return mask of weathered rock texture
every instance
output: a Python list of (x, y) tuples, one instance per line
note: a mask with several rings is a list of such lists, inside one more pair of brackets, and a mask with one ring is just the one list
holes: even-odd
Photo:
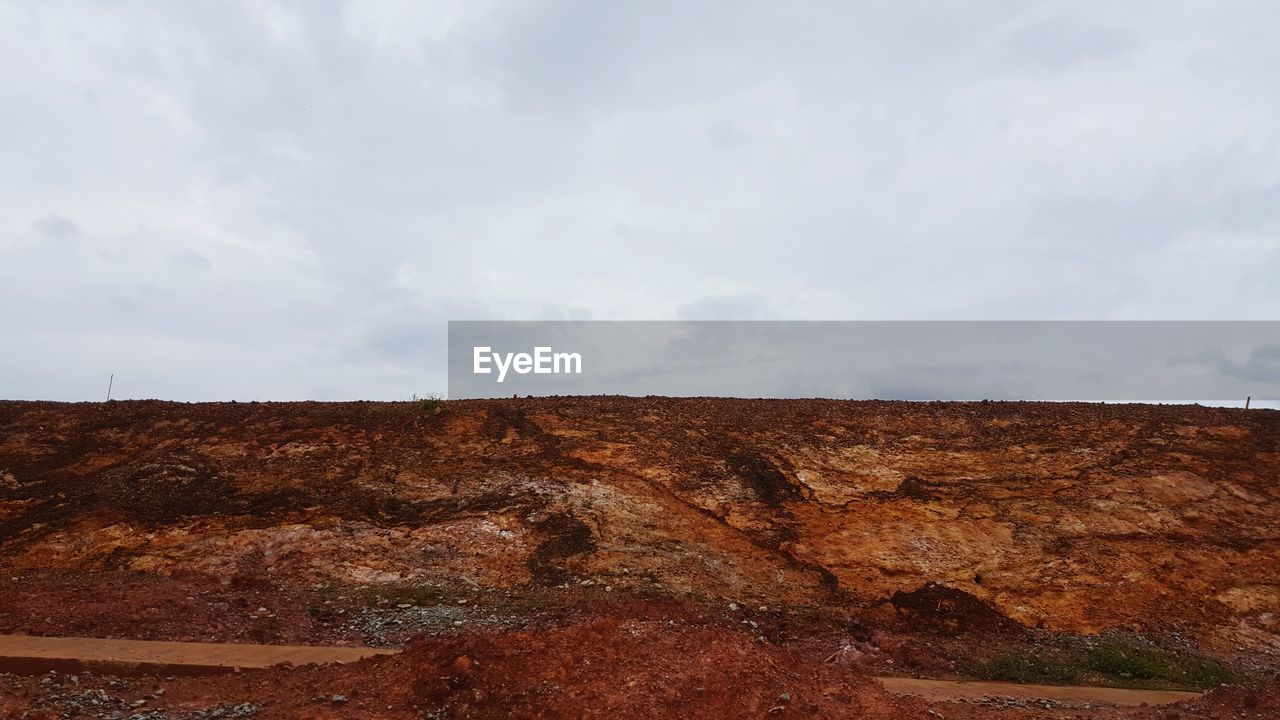
[(1280, 647), (1280, 413), (1173, 406), (1018, 403), (913, 403), (699, 399), (556, 398), (422, 403), (180, 404), (148, 401), (99, 404), (0, 402), (0, 571), (142, 572), (164, 577), (189, 572), (224, 578), (248, 575), (299, 585), (431, 580), (494, 589), (553, 586), (589, 577), (618, 589), (738, 600), (762, 605), (882, 607), (895, 595), (935, 583), (973, 595), (1024, 626), (1090, 632), (1111, 628), (1182, 633), (1206, 645), (1237, 645), (1266, 652)]

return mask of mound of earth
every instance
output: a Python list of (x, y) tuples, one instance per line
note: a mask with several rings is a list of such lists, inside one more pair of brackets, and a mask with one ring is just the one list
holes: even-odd
[[(0, 632), (141, 639), (400, 646), (419, 635), (462, 644), (484, 633), (549, 632), (603, 616), (633, 629), (674, 620), (674, 632), (736, 630), (761, 647), (809, 648), (815, 657), (857, 658), (858, 670), (949, 675), (1022, 645), (1116, 633), (1153, 642), (1172, 656), (1203, 654), (1255, 677), (1280, 665), (1280, 412), (1202, 407), (1065, 403), (944, 403), (579, 397), (415, 403), (94, 403), (0, 402)], [(460, 704), (462, 695), (414, 682), (424, 696)], [(482, 673), (470, 688), (516, 703)], [(619, 655), (598, 662), (631, 668)]]
[(909, 592), (896, 591), (890, 599), (890, 604), (905, 617), (909, 624), (922, 630), (932, 630), (953, 634), (987, 631), (1017, 632), (1023, 628), (987, 603), (961, 590), (933, 583), (928, 583), (920, 588)]
[(1165, 706), (1117, 705), (1101, 700), (1038, 700), (1019, 687), (1013, 696), (993, 689), (978, 697), (958, 683), (954, 700), (889, 695), (880, 684), (846, 662), (820, 658), (800, 647), (761, 643), (742, 631), (690, 626), (664, 621), (597, 618), (548, 630), (480, 633), (466, 637), (414, 639), (403, 652), (345, 665), (282, 667), (214, 676), (178, 677), (52, 673), (39, 677), (0, 674), (0, 717), (50, 719), (212, 720), (216, 718), (258, 718), (262, 720), (468, 718), (732, 718), (745, 717), (974, 719), (996, 717), (1018, 720), (1065, 718), (1100, 720), (1207, 720), (1228, 717), (1270, 718), (1280, 716), (1276, 681), (1220, 689), (1200, 698)]
[(865, 607), (933, 582), (964, 591), (1024, 626), (1084, 632), (1121, 628), (1141, 632), (1176, 631), (1227, 647), (1280, 648), (1280, 413), (1180, 406), (1031, 403), (922, 403), (635, 398), (546, 398), (423, 405), (412, 403), (181, 404), (145, 401), (96, 404), (0, 402), (0, 564), (7, 578), (27, 571), (132, 572), (161, 576), (260, 577), (275, 585), (441, 582), (504, 590), (596, 579), (614, 587), (738, 599), (760, 604)]
[(1268, 681), (1247, 686), (1221, 688), (1208, 693), (1199, 699), (1181, 702), (1169, 707), (1143, 708), (1134, 712), (1132, 716), (1136, 720), (1222, 720), (1226, 718), (1280, 718), (1280, 679), (1273, 678)]
[(803, 717), (841, 717), (890, 718), (925, 717), (921, 703), (891, 698), (875, 683), (844, 668), (819, 663), (785, 648), (760, 642), (743, 633), (707, 628), (684, 628), (674, 633), (666, 623), (601, 621), (544, 632), (462, 638), (443, 643), (423, 639), (412, 643), (405, 654), (412, 673), (411, 702), (427, 712), (447, 707), (454, 718), (548, 717), (752, 717), (785, 710)]
[[(37, 692), (33, 682), (6, 687), (0, 675), (0, 691), (13, 698), (14, 717), (94, 717), (94, 712), (145, 706), (148, 718), (251, 717), (260, 719), (383, 718), (389, 720), (427, 718), (485, 719), (524, 718), (712, 718), (745, 717), (865, 718), (871, 720), (928, 717), (924, 702), (889, 695), (877, 683), (846, 667), (826, 664), (783, 647), (759, 642), (746, 633), (720, 629), (683, 627), (676, 633), (664, 622), (601, 619), (539, 632), (482, 633), (466, 638), (414, 640), (403, 653), (341, 666), (274, 669), (204, 678), (135, 678), (103, 683), (92, 678), (68, 683), (68, 676), (54, 676)], [(96, 707), (82, 705), (86, 696), (102, 700)], [(213, 715), (220, 705), (225, 715)]]

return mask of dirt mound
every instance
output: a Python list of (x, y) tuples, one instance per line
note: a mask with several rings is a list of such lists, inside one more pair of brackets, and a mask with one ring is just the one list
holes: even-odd
[[(580, 397), (422, 403), (0, 403), (0, 632), (227, 641), (397, 644), (417, 632), (466, 635), (478, 629), (545, 627), (598, 602), (695, 608), (711, 624), (747, 627), (770, 643), (812, 638), (853, 626), (913, 637), (911, 669), (942, 672), (988, 629), (1006, 635), (1021, 627), (1088, 636), (1110, 631), (1168, 640), (1168, 645), (1260, 669), (1277, 667), (1280, 650), (1280, 413), (1196, 407), (1054, 403), (930, 403)], [(822, 655), (850, 638), (834, 637)]]
[(672, 626), (664, 622), (601, 619), (545, 631), (482, 633), (458, 639), (417, 638), (403, 653), (340, 666), (277, 668), (210, 677), (147, 678), (51, 675), (42, 679), (0, 675), (0, 698), (8, 697), (13, 717), (98, 717), (100, 712), (123, 708), (148, 718), (238, 717), (236, 707), (258, 720), (341, 718), (404, 720), (424, 718), (476, 719), (539, 718), (693, 718), (797, 717), (890, 720), (932, 717), (921, 700), (893, 696), (856, 670), (755, 640), (750, 634), (722, 629)]
[(749, 635), (708, 628), (683, 628), (675, 634), (667, 624), (603, 621), (545, 632), (473, 637), (446, 642), (419, 639), (408, 648), (404, 659), (414, 676), (411, 700), (426, 712), (443, 711), (456, 718), (609, 717), (759, 717), (772, 710), (804, 717), (920, 718), (925, 714), (919, 703), (893, 699), (871, 681), (848, 670), (801, 657), (775, 646), (759, 643)]
[(1137, 699), (1131, 691), (976, 683), (949, 683), (898, 678), (869, 679), (856, 666), (796, 648), (762, 643), (739, 631), (646, 620), (596, 619), (549, 630), (486, 633), (448, 639), (418, 637), (401, 653), (344, 665), (281, 667), (202, 677), (49, 673), (41, 677), (0, 674), (0, 716), (50, 719), (124, 717), (169, 720), (250, 717), (268, 720), (379, 718), (384, 720), (534, 718), (728, 718), (751, 717), (844, 718), (925, 718), (1038, 720), (1049, 717), (1106, 720), (1208, 720), (1229, 717), (1280, 718), (1280, 686), (1274, 681), (1243, 687), (1225, 687), (1195, 700), (1151, 707), (1144, 704), (1172, 702), (1154, 692)]
[(1138, 720), (1221, 720), (1225, 718), (1261, 718), (1272, 720), (1280, 717), (1280, 678), (1273, 678), (1269, 681), (1243, 686), (1226, 687), (1209, 692), (1200, 698), (1161, 708), (1144, 708), (1131, 716)]
[(906, 592), (895, 592), (889, 602), (911, 627), (921, 630), (929, 630), (956, 635), (971, 632), (991, 632), (1014, 633), (1023, 632), (1024, 628), (997, 610), (989, 603), (961, 590), (935, 583), (928, 583), (914, 591)]

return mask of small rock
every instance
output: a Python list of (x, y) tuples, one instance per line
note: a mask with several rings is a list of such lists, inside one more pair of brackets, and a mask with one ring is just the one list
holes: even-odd
[(789, 703), (791, 701), (791, 697), (789, 693), (783, 691), (778, 697), (779, 702), (785, 703)]
[(334, 694), (330, 699), (331, 702), (335, 704), (341, 704), (347, 702), (347, 696), (339, 694)]
[(730, 611), (735, 611), (739, 610), (739, 605), (735, 602), (731, 602), (728, 606)]

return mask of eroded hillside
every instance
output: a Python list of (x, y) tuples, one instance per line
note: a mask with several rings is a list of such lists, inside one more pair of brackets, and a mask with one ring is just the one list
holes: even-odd
[[(429, 403), (180, 404), (144, 401), (103, 404), (1, 403), (0, 412), (0, 551), (6, 574), (29, 572), (38, 586), (52, 569), (83, 578), (106, 573), (143, 575), (158, 583), (190, 579), (269, 583), (273, 587), (426, 582), (499, 591), (592, 584), (623, 592), (784, 607), (837, 606), (874, 617), (895, 594), (937, 583), (968, 592), (1024, 626), (1090, 633), (1108, 629), (1185, 634), (1203, 644), (1276, 651), (1280, 639), (1280, 413), (1183, 406), (1004, 403), (930, 404), (875, 402), (577, 398)], [(47, 631), (20, 610), (0, 614), (5, 630)]]

